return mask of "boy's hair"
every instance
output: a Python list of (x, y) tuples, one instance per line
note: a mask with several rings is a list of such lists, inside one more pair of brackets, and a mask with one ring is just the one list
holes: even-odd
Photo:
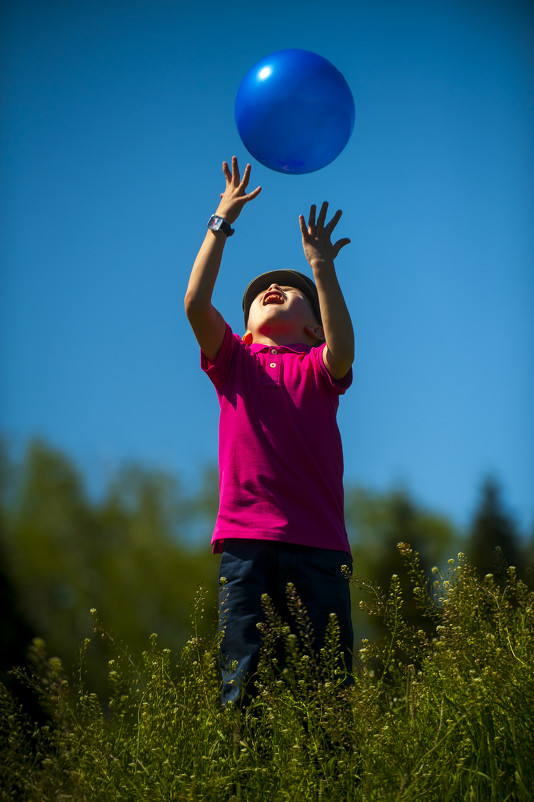
[(249, 283), (245, 291), (242, 304), (244, 313), (244, 318), (245, 326), (247, 325), (250, 308), (252, 303), (259, 293), (267, 289), (272, 283), (276, 283), (282, 286), (289, 286), (298, 289), (303, 293), (310, 303), (317, 322), (322, 325), (318, 293), (315, 283), (306, 275), (298, 271), (286, 269), (280, 269), (267, 272), (258, 276)]

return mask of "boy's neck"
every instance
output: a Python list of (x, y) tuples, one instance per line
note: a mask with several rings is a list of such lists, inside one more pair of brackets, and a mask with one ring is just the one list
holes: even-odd
[(300, 336), (294, 333), (289, 332), (286, 334), (280, 334), (276, 336), (276, 338), (263, 334), (258, 334), (252, 338), (249, 344), (262, 345), (273, 347), (289, 346), (299, 344), (304, 344), (311, 347), (314, 344), (309, 336), (303, 332)]

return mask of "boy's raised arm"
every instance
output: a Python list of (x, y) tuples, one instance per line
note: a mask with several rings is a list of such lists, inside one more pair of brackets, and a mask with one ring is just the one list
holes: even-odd
[(323, 359), (326, 367), (333, 379), (342, 379), (350, 368), (354, 359), (354, 335), (352, 323), (336, 274), (334, 261), (342, 247), (350, 243), (350, 239), (344, 238), (332, 244), (331, 236), (342, 214), (341, 210), (337, 211), (330, 222), (326, 225), (326, 215), (329, 203), (323, 202), (316, 221), (316, 206), (312, 204), (307, 226), (302, 214), (299, 219), (305, 256), (312, 269), (319, 296), (319, 300), (326, 345), (323, 351)]
[[(184, 301), (186, 314), (198, 342), (205, 356), (211, 360), (215, 360), (223, 341), (226, 325), (224, 319), (212, 303), (212, 295), (220, 267), (224, 248), (227, 236), (222, 230), (216, 231), (209, 229), (193, 265)], [(247, 165), (241, 179), (237, 159), (234, 155), (231, 167), (223, 161), (223, 171), (226, 181), (226, 186), (215, 214), (223, 218), (227, 223), (232, 224), (238, 217), (244, 205), (255, 198), (262, 191), (260, 186), (247, 194), (246, 190), (250, 177), (251, 165)]]

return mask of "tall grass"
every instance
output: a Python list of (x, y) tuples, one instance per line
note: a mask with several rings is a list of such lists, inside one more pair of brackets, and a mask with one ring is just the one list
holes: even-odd
[[(265, 600), (264, 654), (258, 676), (258, 695), (245, 707), (219, 705), (218, 639), (201, 637), (196, 623), (202, 614), (203, 596), (199, 595), (190, 638), (179, 656), (160, 646), (154, 634), (138, 665), (118, 643), (109, 666), (109, 697), (103, 701), (86, 689), (83, 665), (89, 642), (82, 644), (79, 670), (74, 678), (66, 677), (59, 660), (48, 657), (43, 642), (33, 642), (29, 669), (21, 673), (39, 697), (48, 714), (44, 723), (34, 723), (3, 688), (0, 700), (2, 750), (0, 772), (2, 799), (117, 802), (124, 800), (384, 800), (465, 800), (481, 802), (533, 799), (534, 782), (534, 596), (509, 568), (503, 582), (491, 576), (481, 579), (461, 555), (429, 582), (419, 568), (416, 553), (401, 543), (416, 599), (430, 626), (417, 631), (406, 624), (402, 614), (403, 601), (397, 576), (386, 591), (357, 579), (355, 592), (363, 594), (362, 604), (370, 614), (383, 616), (390, 634), (380, 643), (363, 642), (355, 661), (354, 684), (347, 686), (339, 669), (337, 629), (333, 619), (323, 651), (315, 658), (308, 647), (309, 627), (294, 595), (292, 602), (301, 622), (296, 632), (290, 632)], [(281, 638), (286, 646), (284, 669), (273, 658)], [(95, 617), (95, 636), (109, 638)]]

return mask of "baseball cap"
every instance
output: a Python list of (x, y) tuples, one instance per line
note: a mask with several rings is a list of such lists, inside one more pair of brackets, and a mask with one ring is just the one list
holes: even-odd
[(245, 291), (242, 302), (244, 314), (245, 325), (247, 324), (250, 307), (253, 301), (259, 293), (265, 291), (273, 282), (282, 286), (289, 286), (300, 290), (309, 301), (319, 324), (322, 323), (320, 311), (318, 292), (315, 283), (306, 275), (297, 271), (289, 269), (280, 269), (278, 270), (269, 271), (258, 276), (249, 283)]

